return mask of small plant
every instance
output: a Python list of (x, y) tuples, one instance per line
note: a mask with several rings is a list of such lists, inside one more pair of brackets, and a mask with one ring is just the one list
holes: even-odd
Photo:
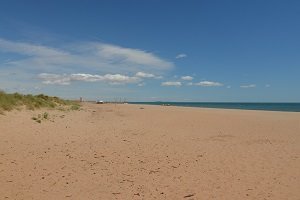
[(43, 114), (43, 118), (46, 119), (48, 119), (49, 115), (47, 112), (44, 112)]
[(46, 112), (42, 113), (44, 114), (38, 114), (36, 118), (34, 115), (31, 119), (37, 122), (37, 123), (41, 123), (43, 119), (44, 120), (48, 120), (49, 118), (49, 114)]
[(63, 107), (58, 107), (57, 109), (60, 111), (65, 111), (67, 110)]
[(76, 104), (74, 105), (72, 105), (70, 109), (73, 110), (79, 110), (80, 106)]

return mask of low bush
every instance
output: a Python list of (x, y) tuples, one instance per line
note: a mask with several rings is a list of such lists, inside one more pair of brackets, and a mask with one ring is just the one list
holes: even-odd
[[(28, 110), (33, 110), (41, 108), (54, 108), (69, 107), (70, 110), (78, 110), (80, 107), (80, 105), (73, 101), (68, 100), (64, 100), (57, 97), (53, 97), (42, 94), (36, 95), (30, 95), (32, 94), (25, 95), (17, 93), (10, 94), (3, 92), (5, 91), (0, 91), (0, 114), (3, 114), (5, 110), (6, 111), (10, 111), (11, 110), (20, 108), (21, 106), (25, 106)], [(48, 116), (44, 114), (44, 118), (47, 118)]]

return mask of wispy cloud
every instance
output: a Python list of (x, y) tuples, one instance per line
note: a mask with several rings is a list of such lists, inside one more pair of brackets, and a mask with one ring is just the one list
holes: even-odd
[(179, 54), (174, 58), (179, 59), (187, 57), (187, 55), (183, 53)]
[(266, 84), (265, 87), (268, 88), (272, 86), (270, 84)]
[(17, 53), (18, 54), (30, 56), (47, 57), (67, 56), (70, 55), (69, 53), (62, 50), (60, 50), (53, 48), (48, 47), (40, 45), (30, 44), (31, 43), (16, 42), (5, 40), (0, 38), (0, 51), (7, 52)]
[(181, 79), (184, 80), (189, 81), (193, 80), (193, 77), (191, 76), (182, 76)]
[(103, 58), (119, 63), (123, 63), (139, 65), (146, 66), (150, 66), (161, 69), (169, 69), (173, 64), (160, 58), (152, 53), (144, 51), (145, 50), (126, 48), (115, 45), (98, 43), (88, 43), (86, 47), (96, 50), (97, 55), (98, 55)]
[(164, 86), (180, 86), (183, 84), (181, 82), (177, 81), (168, 81), (166, 82), (162, 82), (161, 85)]
[(255, 88), (257, 86), (254, 84), (250, 84), (248, 85), (242, 85), (239, 87), (244, 88)]
[(69, 75), (65, 74), (59, 75), (61, 74), (54, 74), (42, 73), (38, 75), (38, 78), (42, 80), (42, 83), (47, 84), (68, 85), (70, 85), (72, 81), (96, 82), (105, 82), (111, 84), (122, 84), (133, 83), (137, 83), (141, 81), (141, 79), (137, 77), (132, 77), (119, 74), (107, 74), (102, 76), (102, 75), (82, 74), (71, 74)]
[(5, 67), (26, 68), (27, 70), (31, 70), (50, 73), (60, 73), (75, 72), (84, 69), (88, 71), (95, 71), (103, 73), (124, 73), (131, 72), (136, 73), (142, 71), (160, 72), (171, 69), (174, 67), (173, 63), (161, 58), (153, 53), (138, 49), (128, 48), (115, 45), (107, 44), (96, 42), (87, 42), (70, 44), (66, 46), (53, 48), (48, 46), (29, 43), (11, 41), (0, 38), (0, 51), (7, 52), (22, 56), (5, 63)]
[(202, 81), (194, 84), (193, 85), (205, 87), (218, 87), (223, 86), (223, 84), (218, 82), (208, 81)]

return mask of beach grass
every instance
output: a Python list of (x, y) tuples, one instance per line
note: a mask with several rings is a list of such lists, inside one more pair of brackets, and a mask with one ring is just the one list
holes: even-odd
[(37, 95), (33, 95), (29, 94), (25, 95), (18, 93), (14, 93), (10, 94), (3, 92), (5, 91), (0, 91), (0, 114), (2, 114), (6, 111), (10, 111), (14, 109), (20, 109), (25, 106), (27, 109), (32, 110), (43, 108), (54, 108), (52, 109), (65, 107), (66, 109), (65, 110), (77, 110), (81, 107), (80, 106), (77, 102), (68, 100), (63, 100), (63, 99), (42, 94)]

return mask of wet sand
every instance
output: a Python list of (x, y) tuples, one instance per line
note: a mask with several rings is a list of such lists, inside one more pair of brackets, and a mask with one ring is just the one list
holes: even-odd
[(85, 103), (80, 111), (48, 111), (49, 119), (38, 123), (30, 118), (45, 111), (13, 111), (0, 116), (0, 199), (229, 199), (245, 199), (300, 200), (300, 113), (191, 108), (137, 105), (100, 105)]

